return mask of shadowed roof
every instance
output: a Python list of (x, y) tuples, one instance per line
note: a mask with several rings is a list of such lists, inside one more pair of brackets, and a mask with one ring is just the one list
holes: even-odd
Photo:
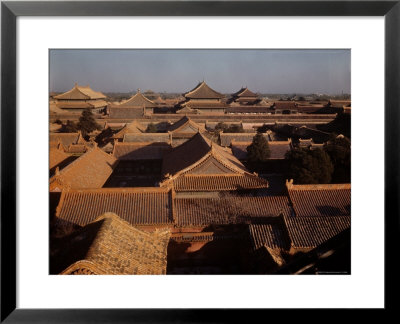
[(206, 99), (220, 99), (224, 97), (222, 94), (216, 91), (211, 88), (203, 81), (198, 84), (195, 88), (185, 93), (184, 95), (186, 98), (199, 99), (205, 98)]
[(144, 274), (166, 274), (167, 256), (167, 248), (171, 234), (168, 229), (158, 230), (152, 233), (142, 231), (132, 226), (113, 213), (107, 213), (97, 218), (93, 223), (89, 224), (72, 236), (69, 243), (64, 245), (66, 251), (61, 252), (68, 261), (76, 261), (66, 268), (61, 274), (70, 274), (74, 275), (85, 274), (98, 274), (121, 275)]
[(142, 143), (116, 142), (114, 146), (113, 152), (113, 156), (120, 160), (151, 160), (155, 159), (160, 160), (164, 157), (165, 154), (171, 150), (171, 146), (165, 142), (155, 143)]
[(51, 169), (55, 167), (70, 157), (70, 156), (60, 149), (58, 148), (50, 148), (49, 155), (49, 169)]
[(172, 198), (172, 193), (170, 188), (148, 187), (150, 188), (109, 188), (63, 191), (56, 213), (58, 219), (65, 222), (75, 224), (80, 226), (84, 226), (93, 221), (99, 216), (107, 212), (112, 212), (117, 214), (123, 219), (132, 225), (147, 225), (168, 224), (172, 223), (172, 214), (171, 210)]
[(79, 86), (78, 84), (74, 84), (76, 85), (70, 90), (62, 94), (58, 95), (54, 97), (55, 99), (64, 100), (80, 100), (99, 99), (105, 99), (106, 97), (103, 93), (92, 90), (89, 85), (85, 86)]
[(117, 159), (111, 155), (107, 154), (96, 146), (95, 146), (59, 172), (59, 173), (50, 178), (50, 191), (57, 190), (61, 191), (64, 188), (78, 189), (87, 188), (101, 188), (107, 180), (113, 171), (117, 163)]

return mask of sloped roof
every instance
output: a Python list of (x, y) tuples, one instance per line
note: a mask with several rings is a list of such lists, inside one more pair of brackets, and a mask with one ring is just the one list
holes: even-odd
[(279, 222), (273, 222), (266, 224), (249, 224), (250, 238), (253, 250), (257, 250), (265, 246), (269, 248), (275, 249), (275, 248), (287, 250), (290, 246), (290, 241), (288, 236), (284, 228), (284, 225)]
[(238, 97), (253, 97), (257, 98), (258, 96), (258, 95), (251, 91), (246, 87), (243, 87), (238, 91), (231, 96)]
[(76, 133), (50, 133), (49, 137), (49, 141), (50, 143), (54, 143), (61, 142), (62, 145), (66, 148), (67, 148), (72, 144), (87, 144), (87, 141), (85, 141), (80, 131)]
[(79, 86), (78, 84), (74, 84), (76, 85), (70, 90), (62, 94), (56, 96), (53, 98), (60, 100), (79, 100), (98, 99), (105, 99), (106, 97), (103, 93), (92, 90), (89, 85), (85, 86)]
[(289, 197), (293, 206), (296, 215), (300, 217), (315, 216), (350, 216), (351, 208), (351, 184), (330, 184), (308, 185), (294, 185), (289, 181), (287, 185)]
[(186, 172), (190, 169), (192, 169), (200, 163), (205, 161), (208, 157), (212, 156), (219, 161), (234, 173), (244, 173), (246, 169), (243, 164), (230, 153), (226, 152), (223, 148), (204, 137), (201, 133), (198, 133), (189, 140), (175, 148), (164, 157), (162, 170), (163, 174), (167, 174), (174, 175), (178, 173)]
[(174, 203), (176, 221), (178, 226), (204, 226), (212, 224), (235, 224), (248, 222), (255, 223), (261, 223), (270, 222), (271, 218), (290, 214), (290, 210), (288, 198), (284, 196), (267, 196), (265, 197), (236, 197), (214, 198), (175, 198)]
[(184, 116), (176, 122), (170, 126), (168, 127), (168, 131), (173, 133), (186, 132), (188, 132), (184, 130), (188, 128), (191, 128), (193, 132), (201, 131), (205, 131), (204, 127), (196, 123), (188, 117)]
[[(113, 213), (106, 213), (98, 218), (93, 222), (82, 229), (74, 236), (69, 245), (65, 244), (68, 251), (63, 251), (64, 253), (69, 252), (68, 259), (73, 260), (77, 260), (61, 273), (74, 275), (81, 274), (100, 274), (117, 275), (148, 274), (166, 274), (167, 256), (167, 248), (171, 234), (168, 229), (158, 230), (152, 233), (142, 231), (132, 226)], [(83, 256), (83, 260), (79, 258)]]
[(114, 146), (113, 156), (119, 160), (149, 160), (156, 159), (161, 160), (167, 152), (171, 151), (171, 146), (168, 144), (163, 142), (157, 143), (142, 143), (116, 142)]
[(64, 188), (78, 189), (89, 188), (101, 188), (107, 180), (113, 171), (117, 163), (117, 159), (111, 155), (107, 154), (96, 146), (95, 146), (59, 172), (59, 173), (50, 178), (50, 190), (60, 190)]
[(284, 218), (291, 242), (292, 246), (295, 248), (314, 248), (339, 234), (346, 229), (350, 228), (351, 222), (350, 216), (324, 216), (302, 217), (294, 217), (290, 216)]
[(295, 109), (296, 107), (296, 103), (293, 101), (275, 101), (273, 106), (274, 106), (275, 109)]
[(212, 89), (203, 81), (202, 81), (193, 89), (185, 93), (184, 95), (186, 98), (201, 99), (203, 98), (208, 99), (220, 99), (225, 97), (220, 93)]
[(129, 99), (116, 106), (116, 107), (127, 108), (144, 108), (142, 107), (149, 108), (153, 108), (157, 106), (157, 104), (147, 98), (138, 90), (138, 92)]
[(153, 187), (149, 188), (107, 188), (63, 191), (57, 210), (56, 215), (58, 219), (63, 221), (81, 226), (85, 226), (95, 220), (98, 216), (108, 212), (112, 212), (117, 214), (124, 220), (133, 225), (159, 225), (172, 223), (172, 193), (170, 188), (164, 188)]
[(135, 120), (134, 119), (131, 123), (127, 123), (120, 131), (113, 135), (113, 138), (122, 139), (126, 133), (143, 133), (144, 131), (144, 126)]
[(175, 148), (164, 156), (162, 170), (162, 174), (168, 178), (160, 185), (165, 186), (173, 185), (176, 191), (209, 191), (268, 188), (268, 182), (253, 174), (249, 173), (243, 164), (229, 152), (216, 144), (212, 143), (201, 134), (197, 133), (188, 141)]
[(108, 105), (106, 101), (102, 100), (95, 100), (90, 102), (84, 101), (80, 101), (76, 101), (56, 102), (56, 106), (61, 109), (90, 109), (102, 107), (106, 107)]
[(56, 148), (50, 148), (49, 153), (49, 169), (51, 169), (55, 167), (64, 161), (69, 158), (69, 155), (64, 152), (63, 150)]
[[(254, 132), (255, 133), (221, 133), (219, 134), (221, 146), (230, 146), (232, 141), (241, 142), (252, 142), (254, 137), (258, 134)], [(267, 135), (266, 133), (262, 135), (268, 140), (268, 133)]]
[(169, 143), (171, 139), (170, 134), (166, 133), (126, 133), (123, 137), (123, 142), (139, 142), (137, 143), (143, 142), (147, 143), (152, 142), (162, 142)]

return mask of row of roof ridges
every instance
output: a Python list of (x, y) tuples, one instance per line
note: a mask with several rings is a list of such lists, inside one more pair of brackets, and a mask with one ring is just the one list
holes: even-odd
[(351, 189), (351, 183), (331, 184), (299, 184), (297, 185), (293, 184), (293, 179), (289, 180), (286, 180), (286, 188), (289, 190), (304, 190), (302, 191), (311, 190), (338, 190)]

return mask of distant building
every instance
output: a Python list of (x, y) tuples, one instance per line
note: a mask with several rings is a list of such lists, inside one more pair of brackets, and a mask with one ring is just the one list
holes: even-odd
[(274, 110), (276, 115), (277, 114), (287, 114), (296, 113), (297, 111), (297, 104), (293, 101), (275, 101), (272, 107)]
[(258, 95), (249, 90), (246, 86), (245, 88), (241, 88), (238, 92), (234, 93), (230, 99), (229, 99), (228, 103), (232, 103), (233, 102), (238, 103), (242, 105), (254, 105), (260, 102), (261, 100)]
[(225, 111), (228, 106), (223, 100), (225, 96), (218, 92), (212, 89), (203, 81), (197, 85), (194, 89), (184, 94), (185, 101), (179, 104), (178, 113), (183, 110), (186, 113), (196, 112), (201, 114), (218, 113), (225, 113)]
[(138, 89), (137, 93), (127, 100), (117, 105), (113, 104), (109, 106), (109, 112), (110, 118), (135, 118), (144, 116), (153, 113), (154, 108), (158, 105), (152, 101), (144, 96), (140, 91), (140, 89)]
[(56, 101), (56, 107), (64, 111), (73, 112), (81, 112), (86, 109), (89, 109), (93, 112), (100, 113), (105, 111), (107, 106), (106, 97), (103, 93), (92, 90), (89, 85), (85, 86), (79, 86), (76, 82), (75, 85), (71, 90), (53, 97)]

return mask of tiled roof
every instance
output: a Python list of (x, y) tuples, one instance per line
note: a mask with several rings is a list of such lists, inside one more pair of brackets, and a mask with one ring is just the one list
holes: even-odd
[[(183, 191), (223, 191), (225, 190), (230, 191), (244, 189), (260, 189), (268, 187), (268, 182), (265, 180), (254, 175), (245, 173), (247, 174), (218, 175), (182, 175), (172, 180), (174, 190), (178, 192)], [(169, 184), (168, 180), (166, 183)]]
[(275, 249), (275, 248), (288, 250), (290, 246), (290, 241), (288, 236), (284, 228), (284, 224), (275, 221), (268, 224), (249, 224), (250, 238), (253, 250), (257, 250), (260, 248), (265, 246), (269, 248)]
[(150, 233), (134, 228), (126, 222), (122, 220), (116, 215), (111, 213), (107, 213), (98, 218), (92, 223), (86, 226), (77, 233), (66, 247), (69, 253), (63, 252), (71, 260), (84, 256), (84, 259), (77, 260), (60, 274), (69, 274), (73, 275), (84, 274), (130, 275), (135, 274), (166, 274), (167, 256), (167, 248), (171, 234), (168, 229), (160, 230)]
[(296, 109), (296, 103), (293, 101), (277, 101), (275, 102), (274, 103), (274, 108), (277, 109)]
[(118, 161), (113, 156), (106, 153), (97, 147), (94, 147), (63, 169), (57, 174), (50, 179), (50, 190), (60, 190), (63, 188), (79, 189), (86, 188), (101, 188), (110, 176)]
[(283, 196), (267, 196), (265, 197), (232, 197), (216, 199), (208, 198), (178, 198), (174, 200), (174, 206), (176, 221), (178, 226), (204, 226), (212, 224), (224, 224), (249, 222), (254, 223), (261, 223), (270, 222), (270, 219), (282, 215), (289, 215), (290, 209), (287, 197)]
[[(225, 146), (226, 147), (231, 145), (232, 140), (234, 140), (237, 142), (252, 142), (257, 133), (220, 133), (220, 140), (221, 146)], [(268, 136), (267, 134), (263, 134), (266, 139), (268, 140)]]
[(317, 216), (350, 216), (351, 204), (351, 184), (337, 184), (315, 185), (294, 185), (290, 183), (287, 183), (289, 197), (293, 206), (295, 213), (298, 217)]
[(219, 99), (224, 97), (223, 95), (212, 89), (203, 81), (198, 84), (195, 88), (188, 92), (183, 95), (187, 98), (194, 98), (198, 99), (205, 98), (212, 98)]
[(142, 107), (124, 107), (114, 106), (110, 106), (108, 107), (109, 111), (109, 117), (112, 119), (128, 119), (140, 117), (144, 116), (144, 112)]
[(168, 127), (168, 131), (174, 134), (177, 133), (193, 133), (193, 134), (199, 131), (205, 131), (204, 127), (196, 123), (186, 116), (184, 116), (176, 122), (170, 126)]
[(226, 112), (226, 113), (231, 114), (264, 114), (270, 112), (271, 112), (271, 108), (267, 106), (236, 106), (232, 107), (227, 107)]
[(303, 217), (297, 217), (289, 216), (284, 218), (291, 242), (292, 246), (295, 248), (314, 248), (349, 228), (351, 223), (350, 216), (325, 216)]
[(170, 135), (167, 133), (128, 133), (123, 136), (123, 142), (129, 142), (146, 143), (155, 142), (159, 143), (163, 142), (166, 143), (170, 143)]
[(136, 108), (134, 107), (141, 108), (145, 107), (148, 108), (153, 108), (157, 106), (154, 102), (145, 97), (139, 90), (136, 94), (126, 101), (121, 103), (118, 107), (123, 108)]
[(83, 138), (80, 132), (76, 132), (78, 133), (50, 133), (49, 138), (49, 142), (61, 142), (64, 147), (67, 148), (72, 144), (83, 144), (87, 143)]
[(226, 108), (229, 106), (223, 102), (213, 101), (206, 101), (200, 100), (198, 101), (194, 100), (190, 100), (186, 102), (185, 101), (184, 105), (192, 109), (205, 109), (222, 108)]
[(237, 92), (232, 95), (232, 96), (239, 97), (258, 97), (257, 94), (256, 94), (248, 89), (249, 88), (245, 87), (243, 88), (242, 88)]
[(51, 169), (55, 167), (64, 161), (69, 158), (69, 155), (65, 153), (61, 150), (56, 148), (50, 148), (49, 153), (49, 169)]
[(72, 190), (63, 192), (57, 210), (56, 216), (61, 220), (81, 226), (88, 224), (104, 213), (111, 212), (118, 214), (124, 220), (133, 225), (159, 225), (172, 223), (172, 213), (171, 209), (172, 199), (172, 191), (168, 188), (103, 188), (95, 190), (90, 189), (84, 190)]
[(352, 105), (351, 104), (351, 100), (329, 100), (329, 105), (333, 107), (342, 108), (344, 106)]
[(144, 126), (139, 123), (135, 120), (130, 123), (128, 123), (117, 133), (113, 135), (113, 138), (122, 139), (126, 133), (138, 133), (140, 134), (144, 132)]
[(171, 150), (171, 146), (166, 143), (142, 143), (116, 142), (114, 146), (113, 154), (116, 159), (121, 160), (145, 160), (162, 159), (166, 153)]
[(90, 86), (80, 86), (76, 84), (75, 84), (74, 88), (62, 94), (58, 95), (54, 97), (55, 99), (68, 100), (96, 99), (105, 99), (106, 97), (105, 95), (100, 92), (97, 92), (91, 89)]
[(236, 173), (238, 172), (243, 173), (246, 169), (241, 162), (234, 157), (231, 153), (225, 151), (223, 148), (216, 144), (212, 144), (212, 142), (199, 133), (198, 133), (189, 140), (174, 149), (164, 157), (162, 171), (163, 174), (167, 174), (174, 175), (182, 172), (186, 172), (202, 163), (206, 163), (208, 158), (211, 157), (218, 160), (223, 165), (229, 169), (231, 173)]
[(85, 144), (70, 144), (67, 150), (70, 153), (83, 153), (87, 152), (88, 148), (89, 147)]

